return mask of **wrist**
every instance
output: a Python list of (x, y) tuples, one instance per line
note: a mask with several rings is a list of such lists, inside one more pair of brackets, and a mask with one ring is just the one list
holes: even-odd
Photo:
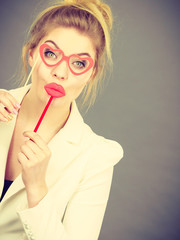
[(29, 208), (35, 207), (45, 196), (48, 192), (48, 189), (46, 184), (38, 184), (40, 185), (30, 186), (26, 187), (26, 189), (28, 205)]

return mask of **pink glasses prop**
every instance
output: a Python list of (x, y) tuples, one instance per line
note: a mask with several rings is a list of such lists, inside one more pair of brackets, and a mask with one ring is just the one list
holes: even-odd
[(54, 49), (50, 46), (47, 44), (45, 43), (41, 45), (39, 50), (42, 61), (49, 67), (57, 66), (59, 64), (64, 60), (68, 63), (68, 66), (71, 72), (75, 75), (79, 75), (83, 74), (89, 70), (93, 67), (94, 63), (93, 59), (90, 57), (80, 57), (79, 55), (75, 54), (73, 54), (69, 56), (65, 56), (63, 51), (60, 49)]

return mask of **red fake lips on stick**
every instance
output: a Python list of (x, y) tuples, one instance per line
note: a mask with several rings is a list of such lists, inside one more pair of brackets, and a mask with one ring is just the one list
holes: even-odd
[(44, 86), (44, 87), (48, 95), (50, 95), (50, 96), (49, 100), (44, 109), (34, 130), (34, 132), (37, 132), (38, 129), (48, 109), (53, 98), (59, 98), (65, 96), (65, 91), (63, 87), (62, 86), (55, 83), (51, 83)]

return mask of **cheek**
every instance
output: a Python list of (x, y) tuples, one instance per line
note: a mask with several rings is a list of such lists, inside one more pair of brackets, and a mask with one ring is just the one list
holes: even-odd
[(79, 75), (76, 77), (77, 83), (78, 81), (80, 85), (84, 86), (90, 81), (92, 74), (92, 70), (88, 71), (88, 72), (81, 75)]
[(91, 71), (89, 72), (88, 72), (82, 75), (80, 75), (76, 77), (75, 78), (74, 86), (73, 87), (75, 92), (79, 95), (82, 91), (83, 89), (90, 80), (91, 79), (92, 71)]
[(79, 81), (75, 81), (77, 82), (73, 82), (75, 83), (71, 85), (71, 91), (76, 94), (79, 94), (83, 89), (86, 84), (86, 83)]
[(79, 96), (86, 85), (87, 81), (86, 81), (82, 78), (83, 79), (79, 78), (77, 78), (72, 82), (74, 83), (70, 84), (70, 86), (69, 91), (70, 89), (69, 94), (70, 97), (75, 99)]
[(88, 73), (83, 74), (76, 77), (76, 84), (79, 88), (80, 90), (80, 88), (83, 89), (86, 84), (90, 81), (91, 73), (92, 72), (88, 72)]
[[(45, 79), (43, 80), (47, 79), (48, 75), (49, 77), (49, 72), (48, 70), (43, 64), (39, 63), (34, 69), (32, 75), (32, 81), (33, 79), (38, 83), (44, 82), (41, 80)], [(42, 81), (39, 81), (40, 80)]]

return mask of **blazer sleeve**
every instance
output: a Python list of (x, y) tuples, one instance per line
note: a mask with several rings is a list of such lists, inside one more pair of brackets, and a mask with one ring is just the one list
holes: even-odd
[(99, 235), (103, 220), (109, 196), (112, 180), (114, 166), (123, 156), (123, 151), (120, 145), (116, 142), (104, 139), (90, 149), (89, 149), (87, 154), (89, 158), (83, 175), (78, 187), (69, 201), (62, 221), (58, 215), (58, 212), (53, 203), (53, 199), (50, 192), (44, 197), (38, 205), (32, 208), (22, 210), (18, 212), (20, 218), (27, 236), (29, 240), (51, 240), (49, 239), (58, 240), (97, 240)]

